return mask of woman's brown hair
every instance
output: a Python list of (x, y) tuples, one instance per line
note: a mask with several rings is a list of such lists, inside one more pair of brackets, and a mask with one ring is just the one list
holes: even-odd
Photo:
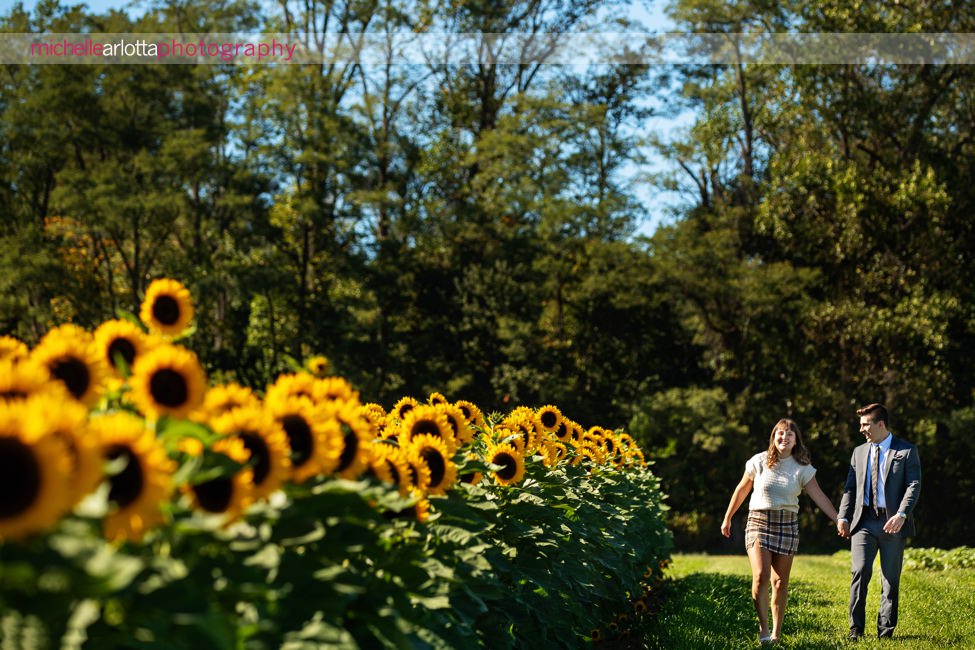
[(770, 437), (766, 463), (767, 467), (772, 468), (779, 460), (779, 452), (774, 442), (775, 432), (782, 428), (786, 428), (794, 433), (796, 440), (792, 453), (792, 457), (801, 465), (807, 465), (811, 463), (811, 455), (808, 449), (803, 444), (801, 432), (797, 424), (793, 420), (784, 418), (779, 420), (773, 428)]

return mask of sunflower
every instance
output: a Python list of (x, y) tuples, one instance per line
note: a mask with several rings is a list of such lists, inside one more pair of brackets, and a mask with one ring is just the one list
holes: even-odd
[(384, 437), (383, 432), (386, 426), (387, 415), (385, 411), (379, 404), (373, 403), (368, 403), (359, 407), (359, 414), (368, 424), (373, 437)]
[(430, 482), (426, 489), (428, 494), (444, 495), (456, 480), (456, 466), (451, 459), (451, 455), (444, 440), (433, 435), (421, 434), (411, 439), (409, 446), (414, 454), (427, 465), (430, 471)]
[(435, 405), (436, 409), (443, 413), (451, 430), (457, 445), (461, 445), (466, 444), (472, 441), (474, 432), (468, 425), (462, 411), (452, 404), (446, 403)]
[(224, 475), (195, 484), (187, 484), (183, 490), (191, 496), (194, 508), (210, 514), (223, 516), (225, 525), (236, 521), (253, 500), (253, 469), (247, 465), (251, 455), (241, 438), (230, 437), (217, 440), (211, 446), (211, 451), (222, 455), (244, 466), (238, 469), (230, 476)]
[(574, 456), (571, 462), (572, 466), (579, 466), (590, 467), (594, 465), (602, 464), (602, 451), (598, 447), (587, 444), (583, 444), (576, 447)]
[(410, 468), (401, 450), (397, 447), (390, 444), (381, 444), (371, 444), (369, 452), (369, 469), (379, 480), (385, 483), (396, 486), (401, 495), (406, 496), (410, 490)]
[(274, 383), (267, 388), (264, 402), (270, 407), (279, 404), (286, 404), (294, 398), (304, 399), (310, 404), (315, 402), (315, 386), (318, 380), (308, 373), (302, 372), (291, 374), (283, 374), (277, 377)]
[(380, 433), (382, 440), (398, 444), (402, 430), (402, 422), (396, 420), (392, 415), (388, 415), (386, 421), (386, 422)]
[(496, 482), (501, 485), (511, 485), (516, 484), (524, 478), (525, 468), (524, 456), (509, 443), (498, 443), (488, 447), (485, 459), (490, 464), (500, 466), (500, 469), (491, 471), (491, 474)]
[(67, 390), (61, 382), (53, 382), (46, 367), (31, 359), (17, 361), (9, 359), (0, 359), (0, 403), (23, 400), (32, 395), (42, 393), (53, 393), (66, 400), (70, 398)]
[(179, 418), (186, 417), (202, 403), (206, 386), (206, 377), (195, 354), (184, 348), (173, 345), (160, 345), (137, 359), (132, 370), (131, 383), (132, 390), (131, 397), (136, 406), (147, 418), (155, 419), (163, 415)]
[(94, 349), (91, 335), (79, 327), (72, 325), (63, 325), (47, 333), (31, 353), (31, 358), (47, 369), (53, 379), (60, 380), (74, 399), (89, 407), (95, 404), (100, 396), (106, 376), (106, 369)]
[(427, 405), (419, 405), (407, 412), (401, 426), (400, 440), (405, 444), (410, 442), (418, 436), (423, 435), (430, 435), (442, 439), (446, 445), (448, 454), (452, 455), (456, 449), (456, 443), (453, 432), (446, 415), (439, 407)]
[(643, 453), (639, 448), (635, 448), (628, 451), (627, 454), (628, 458), (635, 464), (639, 466), (644, 466), (647, 464)]
[(269, 412), (258, 406), (249, 406), (234, 409), (212, 420), (210, 424), (214, 432), (240, 439), (250, 456), (253, 486), (252, 495), (254, 500), (263, 499), (278, 489), (289, 476), (291, 468), (290, 456), (291, 452), (287, 436), (282, 428)]
[(117, 541), (129, 540), (139, 541), (148, 530), (164, 521), (160, 506), (170, 498), (175, 465), (166, 455), (164, 448), (146, 428), (142, 420), (128, 413), (117, 413), (91, 419), (88, 432), (96, 438), (103, 459), (112, 463), (125, 462), (119, 473), (107, 477), (110, 488), (108, 497), (111, 509), (103, 522), (104, 535), (110, 540)]
[(389, 510), (383, 513), (384, 517), (388, 519), (407, 518), (414, 519), (422, 523), (428, 522), (430, 515), (430, 503), (429, 499), (425, 497), (421, 491), (413, 489), (412, 494), (415, 499), (414, 505), (398, 511)]
[(65, 505), (68, 510), (97, 487), (104, 476), (102, 465), (101, 451), (95, 437), (87, 432), (88, 409), (76, 402), (63, 400), (49, 393), (43, 393), (30, 397), (28, 402), (37, 414), (42, 414), (51, 433), (63, 443), (69, 463), (68, 475), (71, 492), (71, 497)]
[(400, 449), (409, 470), (409, 481), (410, 489), (424, 494), (431, 481), (431, 470), (425, 461), (416, 454), (412, 447), (405, 447)]
[[(116, 319), (104, 322), (94, 332), (94, 344), (97, 355), (117, 377), (122, 378), (130, 373), (136, 358), (140, 356), (150, 349), (150, 342), (139, 327), (128, 321)], [(117, 364), (119, 360), (124, 364), (125, 372)]]
[(206, 421), (219, 417), (239, 408), (261, 408), (262, 404), (260, 398), (249, 388), (232, 382), (213, 386), (206, 391), (202, 404), (198, 410), (193, 413), (192, 417), (200, 421)]
[(511, 431), (517, 434), (521, 439), (518, 449), (522, 450), (526, 457), (531, 455), (535, 452), (538, 442), (535, 427), (533, 420), (533, 414), (530, 409), (523, 411), (521, 406), (503, 419), (502, 424)]
[[(483, 473), (480, 471), (472, 471), (461, 474), (459, 478), (460, 482), (472, 485), (478, 485), (483, 478)], [(467, 460), (472, 461), (479, 460), (479, 457), (473, 453), (468, 453), (466, 456)]]
[(628, 451), (632, 448), (636, 447), (636, 443), (630, 434), (624, 432), (616, 436), (617, 441), (624, 449), (624, 451)]
[(637, 615), (641, 615), (645, 614), (648, 610), (648, 600), (646, 596), (642, 596), (634, 602), (634, 613)]
[(438, 392), (432, 392), (428, 398), (428, 404), (435, 406), (449, 403), (445, 396)]
[(324, 403), (352, 401), (358, 402), (359, 398), (358, 392), (354, 390), (349, 382), (343, 378), (339, 377), (328, 377), (323, 379), (319, 379), (314, 383), (313, 390), (313, 397), (317, 402)]
[(338, 421), (319, 406), (314, 406), (309, 400), (302, 397), (293, 396), (289, 399), (277, 398), (269, 406), (270, 413), (284, 431), (290, 448), (291, 480), (299, 484), (316, 475), (333, 473), (338, 465), (343, 450), (342, 431)]
[(474, 403), (464, 400), (459, 400), (454, 404), (462, 413), (469, 427), (476, 427), (482, 430), (486, 428), (486, 422), (480, 409)]
[(431, 505), (429, 499), (424, 496), (419, 496), (412, 510), (413, 514), (417, 521), (424, 523), (429, 521)]
[(563, 417), (556, 428), (551, 434), (561, 443), (569, 443), (572, 439), (573, 427), (573, 423), (568, 419)]
[(9, 336), (0, 336), (0, 360), (8, 359), (14, 362), (21, 361), (27, 359), (29, 355), (29, 350), (26, 344), (16, 338)]
[(534, 415), (534, 423), (538, 432), (543, 433), (554, 433), (558, 428), (563, 418), (562, 414), (558, 408), (552, 405), (547, 405), (538, 409)]
[(619, 447), (615, 436), (612, 432), (604, 431), (602, 436), (601, 445), (607, 457), (615, 456)]
[(406, 396), (398, 400), (390, 412), (395, 418), (401, 421), (405, 419), (406, 414), (412, 409), (418, 406), (419, 402), (414, 398)]
[(194, 309), (190, 293), (182, 283), (171, 279), (159, 279), (152, 282), (147, 290), (141, 306), (140, 318), (152, 332), (168, 337), (174, 337), (183, 333), (193, 319)]
[(546, 458), (546, 465), (551, 467), (566, 459), (568, 452), (567, 446), (561, 442), (553, 441), (548, 444)]
[(511, 429), (508, 425), (500, 424), (493, 428), (493, 440), (503, 443), (507, 443), (513, 446), (519, 454), (525, 455), (526, 451), (525, 439), (521, 432)]
[(70, 461), (63, 442), (57, 436), (51, 435), (43, 414), (22, 401), (4, 403), (0, 401), (0, 540), (17, 540), (46, 529), (57, 522), (70, 499)]
[(577, 444), (581, 443), (584, 435), (584, 428), (579, 423), (569, 420), (567, 422), (567, 426), (569, 430), (569, 435), (568, 440), (564, 441), (568, 444)]
[(327, 357), (320, 355), (309, 358), (305, 365), (306, 369), (313, 375), (320, 378), (327, 376), (330, 367), (330, 363)]
[(359, 413), (359, 402), (337, 402), (328, 406), (326, 412), (339, 423), (341, 429), (343, 445), (338, 465), (335, 470), (341, 478), (353, 479), (361, 475), (367, 468), (372, 437), (370, 433), (369, 426)]

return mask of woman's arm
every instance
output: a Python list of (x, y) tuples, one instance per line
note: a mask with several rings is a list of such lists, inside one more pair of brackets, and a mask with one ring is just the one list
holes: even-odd
[(835, 523), (838, 516), (837, 511), (831, 502), (818, 485), (816, 479), (812, 478), (804, 488), (806, 492), (825, 514)]
[(753, 479), (745, 474), (733, 493), (721, 527), (722, 534), (726, 537), (730, 537), (731, 533), (731, 519), (753, 487)]

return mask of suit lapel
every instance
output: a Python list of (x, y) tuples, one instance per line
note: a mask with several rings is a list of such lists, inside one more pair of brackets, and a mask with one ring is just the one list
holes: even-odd
[(883, 478), (886, 486), (887, 478), (897, 444), (897, 439), (892, 437), (890, 446), (884, 459), (883, 474)]

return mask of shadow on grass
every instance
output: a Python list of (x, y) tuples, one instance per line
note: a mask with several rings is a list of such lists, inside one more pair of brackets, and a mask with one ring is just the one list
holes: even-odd
[[(758, 624), (751, 599), (751, 577), (747, 575), (737, 576), (701, 572), (666, 582), (662, 606), (658, 613), (643, 626), (640, 643), (625, 648), (674, 649), (708, 649), (723, 650), (758, 647)], [(792, 636), (786, 645), (789, 649), (817, 650), (823, 648), (822, 640), (818, 641)]]
[(751, 576), (738, 576), (710, 573), (694, 573), (666, 583), (663, 603), (656, 615), (645, 628), (645, 648), (705, 648), (726, 649), (732, 647), (729, 642), (737, 641), (747, 648), (756, 645), (758, 627), (751, 600)]

